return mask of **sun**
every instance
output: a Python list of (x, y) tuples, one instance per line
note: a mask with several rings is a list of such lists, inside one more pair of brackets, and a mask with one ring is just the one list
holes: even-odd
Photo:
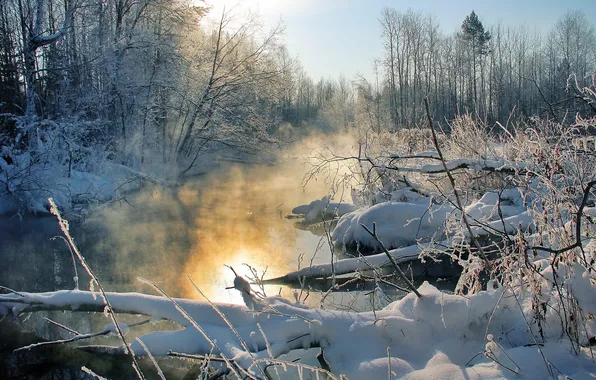
[(245, 264), (250, 262), (252, 257), (257, 257), (256, 253), (252, 252), (247, 249), (240, 249), (231, 257), (227, 259), (225, 263), (222, 263), (222, 267), (219, 271), (220, 275), (225, 281), (227, 283), (231, 286), (233, 282), (235, 276), (230, 267), (234, 269), (234, 270), (239, 276), (246, 277), (250, 275), (248, 268)]
[(214, 301), (227, 302), (238, 304), (243, 304), (243, 300), (239, 290), (229, 288), (233, 286), (235, 276), (233, 271), (229, 268), (233, 268), (237, 275), (247, 278), (251, 276), (249, 268), (245, 264), (250, 262), (252, 257), (256, 257), (258, 254), (247, 249), (240, 249), (232, 256), (226, 259), (226, 260), (217, 271), (220, 287), (222, 290), (216, 293)]

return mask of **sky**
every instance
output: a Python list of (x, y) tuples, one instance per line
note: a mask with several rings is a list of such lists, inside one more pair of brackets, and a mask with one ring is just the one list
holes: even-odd
[(506, 26), (526, 25), (530, 31), (536, 29), (546, 34), (568, 10), (582, 10), (592, 24), (596, 26), (596, 0), (494, 0), (490, 1), (474, 0), (365, 0), (206, 0), (207, 4), (213, 5), (211, 16), (221, 14), (224, 5), (228, 10), (233, 7), (257, 10), (261, 15), (266, 26), (271, 27), (281, 19), (285, 26), (285, 42), (290, 54), (299, 59), (306, 72), (315, 80), (322, 78), (338, 78), (341, 73), (348, 78), (354, 78), (359, 73), (372, 80), (373, 60), (383, 55), (380, 33), (379, 17), (383, 8), (387, 7), (402, 11), (410, 9), (431, 13), (437, 18), (444, 33), (451, 34), (458, 31), (464, 19), (473, 9), (487, 29), (500, 22)]

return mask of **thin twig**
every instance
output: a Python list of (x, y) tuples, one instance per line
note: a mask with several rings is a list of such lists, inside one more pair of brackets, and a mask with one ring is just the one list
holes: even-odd
[(484, 355), (484, 352), (482, 351), (477, 353), (465, 364), (466, 367), (470, 365), (470, 364), (475, 358), (479, 356)]
[(528, 330), (533, 339), (535, 344), (539, 351), (546, 366), (548, 372), (551, 377), (555, 377), (554, 376), (552, 369), (541, 348), (533, 332), (524, 312), (521, 304), (518, 298), (513, 289), (510, 289), (511, 292), (517, 303), (523, 318), (528, 328)]
[(107, 380), (107, 379), (97, 374), (90, 369), (84, 366), (82, 366), (81, 369), (81, 371), (94, 378), (94, 379), (103, 380)]
[[(492, 344), (493, 342), (503, 353), (516, 367), (517, 371), (521, 370), (520, 369), (520, 367), (499, 343), (494, 340), (492, 340)], [(505, 366), (501, 363), (500, 362), (498, 363), (504, 366), (504, 367), (517, 374), (519, 374), (518, 372), (514, 371), (509, 368)]]
[(26, 297), (22, 294), (10, 288), (0, 285), (0, 289), (2, 289), (8, 291), (21, 297), (25, 298)]
[(315, 373), (321, 373), (325, 375), (330, 379), (340, 379), (330, 371), (324, 369), (309, 365), (301, 363), (300, 364), (291, 362), (284, 361), (276, 359), (268, 359), (264, 358), (256, 360), (257, 363), (264, 363), (267, 365), (274, 365), (289, 366), (306, 369), (311, 371)]
[(497, 364), (508, 370), (517, 375), (519, 375), (519, 373), (511, 368), (505, 365), (491, 355), (485, 354), (484, 356), (491, 360)]
[(391, 380), (392, 378), (391, 361), (391, 354), (390, 347), (387, 347), (388, 366), (388, 380)]
[(77, 268), (76, 263), (75, 253), (73, 251), (71, 246), (66, 239), (62, 236), (56, 236), (51, 239), (54, 239), (59, 238), (63, 240), (70, 251), (73, 264), (74, 276), (73, 278), (75, 283), (75, 290), (79, 290), (79, 280)]
[[(64, 344), (82, 340), (89, 339), (95, 337), (104, 335), (108, 335), (114, 331), (109, 326), (101, 331), (93, 333), (85, 334), (80, 334), (68, 339), (49, 341), (42, 342), (36, 343), (15, 349), (13, 352), (16, 352), (49, 345)], [(129, 327), (137, 326), (143, 324), (147, 323), (151, 320), (146, 320), (129, 325)]]
[(159, 376), (161, 380), (166, 380), (165, 376), (163, 372), (159, 366), (157, 362), (143, 341), (138, 337), (134, 338), (141, 346), (144, 350), (147, 355), (157, 371)]
[(379, 238), (376, 232), (376, 223), (373, 223), (373, 232), (367, 227), (363, 224), (360, 224), (379, 244), (384, 252), (387, 256), (395, 268), (397, 272), (399, 277), (407, 284), (408, 288), (416, 294), (418, 298), (421, 298), (422, 296), (415, 287), (412, 282), (408, 279), (387, 249), (383, 243)]
[[(210, 361), (221, 362), (226, 362), (226, 359), (222, 357), (218, 357), (207, 355), (194, 355), (169, 351), (167, 354), (167, 356), (184, 358)], [(228, 362), (233, 362), (233, 359), (227, 359)]]
[(488, 332), (492, 321), (501, 302), (506, 292), (506, 287), (502, 292), (498, 299), (492, 312), (489, 318), (486, 328), (484, 338), (486, 339), (487, 335), (488, 337)]
[(75, 335), (83, 335), (81, 334), (75, 330), (72, 329), (66, 326), (61, 324), (46, 317), (43, 318), (43, 319), (57, 326), (58, 327), (63, 329)]

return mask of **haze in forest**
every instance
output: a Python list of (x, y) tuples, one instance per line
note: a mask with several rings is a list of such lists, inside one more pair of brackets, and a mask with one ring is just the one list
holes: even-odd
[[(544, 9), (537, 7), (534, 19), (547, 25), (533, 31), (531, 24), (514, 24), (515, 17), (494, 26), (489, 20), (499, 13), (461, 3), (449, 12), (461, 11), (460, 17), (420, 3), (412, 9), (401, 3), (385, 7), (377, 2), (363, 8), (356, 19), (345, 18), (341, 24), (332, 17), (318, 25), (319, 17), (355, 10), (353, 2), (304, 3), (298, 7), (288, 2), (262, 2), (261, 7), (270, 13), (248, 12), (240, 6), (218, 9), (202, 2), (165, 0), (125, 1), (107, 4), (96, 0), (61, 1), (33, 0), (0, 1), (0, 133), (2, 185), (0, 213), (12, 208), (34, 212), (47, 212), (47, 198), (52, 195), (60, 208), (68, 209), (74, 204), (118, 198), (124, 192), (146, 184), (179, 185), (212, 171), (223, 162), (272, 163), (283, 152), (309, 135), (324, 135), (327, 141), (338, 141), (338, 134), (348, 133), (363, 145), (373, 133), (380, 135), (406, 129), (416, 130), (424, 120), (423, 100), (428, 97), (433, 117), (443, 129), (458, 115), (469, 114), (494, 129), (499, 121), (507, 130), (539, 117), (566, 123), (591, 111), (576, 91), (591, 84), (596, 60), (596, 37), (590, 3), (578, 3), (577, 10), (551, 9), (548, 17), (539, 16)], [(296, 24), (307, 38), (320, 24), (328, 28), (310, 41), (320, 67), (332, 68), (334, 76), (317, 79), (306, 62), (310, 58), (294, 49)], [(341, 63), (358, 61), (335, 53), (336, 46), (372, 61), (362, 66), (371, 76), (341, 75)], [(365, 39), (365, 46), (381, 46), (377, 54), (361, 53), (359, 39), (351, 39), (345, 28)], [(272, 14), (285, 12), (286, 31), (269, 21)], [(318, 54), (314, 47), (323, 42), (326, 54)], [(324, 42), (338, 33), (337, 44)], [(302, 22), (294, 23), (293, 16), (305, 17)]]

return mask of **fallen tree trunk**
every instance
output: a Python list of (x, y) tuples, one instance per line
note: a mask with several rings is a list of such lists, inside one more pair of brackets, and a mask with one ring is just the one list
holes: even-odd
[[(403, 271), (411, 274), (413, 278), (422, 277), (441, 278), (458, 276), (462, 269), (453, 257), (466, 257), (469, 252), (474, 252), (474, 248), (466, 244), (455, 246), (450, 240), (439, 243), (426, 243), (390, 250), (389, 253)], [(291, 284), (310, 279), (328, 279), (332, 277), (361, 272), (373, 271), (392, 267), (393, 265), (384, 252), (373, 255), (342, 259), (332, 263), (314, 265), (291, 272), (281, 276), (264, 280), (262, 284)], [(501, 240), (489, 241), (485, 248), (490, 257), (496, 257), (503, 248), (505, 241)]]

